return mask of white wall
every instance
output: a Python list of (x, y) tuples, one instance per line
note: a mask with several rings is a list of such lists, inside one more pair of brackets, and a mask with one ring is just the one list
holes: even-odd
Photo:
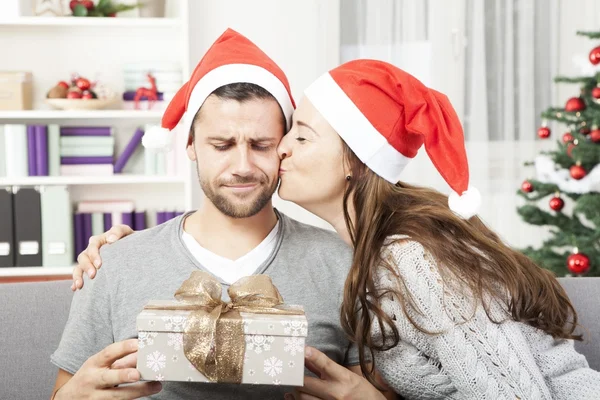
[[(192, 70), (214, 40), (227, 28), (232, 28), (245, 35), (267, 53), (286, 73), (290, 82), (293, 95), (297, 103), (301, 98), (303, 90), (322, 73), (337, 65), (339, 60), (339, 0), (313, 0), (291, 1), (269, 0), (205, 0), (197, 1), (190, 1), (189, 17), (190, 35), (190, 61)], [(326, 223), (296, 206), (276, 198), (275, 203), (276, 207), (292, 217), (301, 221), (327, 227)], [(198, 206), (200, 199), (199, 184), (194, 195), (194, 207)]]

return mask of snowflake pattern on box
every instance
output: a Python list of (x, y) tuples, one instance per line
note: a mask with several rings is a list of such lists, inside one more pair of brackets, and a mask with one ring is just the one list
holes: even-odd
[(168, 333), (168, 338), (167, 345), (174, 348), (176, 351), (183, 347), (183, 334), (181, 333)]
[(154, 352), (148, 355), (147, 356), (147, 367), (151, 369), (155, 372), (157, 372), (161, 369), (166, 367), (166, 356), (158, 351), (154, 351)]
[(282, 368), (283, 364), (281, 360), (280, 360), (275, 357), (271, 357), (264, 361), (264, 372), (269, 375), (269, 376), (274, 377), (282, 373)]
[(304, 348), (304, 338), (292, 337), (290, 338), (285, 338), (284, 341), (285, 345), (283, 350), (287, 353), (289, 353), (293, 356), (294, 356), (298, 353), (303, 352)]
[(140, 348), (144, 348), (145, 346), (149, 346), (153, 345), (154, 341), (154, 338), (156, 338), (157, 334), (156, 332), (150, 332), (140, 331), (138, 335), (138, 347)]
[(286, 335), (297, 336), (307, 336), (307, 322), (301, 321), (291, 320), (293, 321), (287, 320), (289, 321), (282, 321), (282, 325), (284, 326), (284, 331)]
[(156, 374), (155, 380), (158, 381), (164, 381), (165, 378), (164, 377), (162, 374), (158, 374), (157, 376)]
[(174, 316), (163, 316), (162, 319), (164, 321), (165, 325), (165, 329), (169, 330), (178, 331), (183, 331), (185, 326), (186, 318), (185, 316), (176, 315)]
[(257, 354), (261, 354), (263, 352), (267, 352), (271, 350), (271, 345), (274, 341), (274, 337), (266, 335), (249, 335), (245, 337), (246, 341), (246, 349), (253, 351)]

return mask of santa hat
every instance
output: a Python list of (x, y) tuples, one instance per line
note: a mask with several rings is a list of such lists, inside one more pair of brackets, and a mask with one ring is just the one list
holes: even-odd
[(144, 147), (152, 149), (165, 151), (169, 149), (172, 138), (169, 134), (181, 121), (184, 132), (189, 132), (195, 115), (209, 95), (220, 87), (234, 83), (253, 83), (268, 91), (278, 102), (285, 116), (288, 130), (295, 105), (287, 78), (284, 73), (275, 62), (268, 57), (265, 53), (246, 37), (231, 29), (227, 29), (213, 44), (197, 65), (190, 78), (178, 91), (169, 104), (162, 118), (161, 127), (153, 127), (147, 130), (142, 140)]
[(305, 91), (305, 95), (359, 158), (376, 174), (395, 185), (400, 179), (400, 174), (411, 159), (415, 157), (422, 144), (437, 170), (453, 190), (449, 198), (449, 207), (462, 217), (467, 219), (476, 214), (482, 199), (477, 189), (469, 187), (469, 171), (464, 142), (464, 136), (460, 121), (448, 99), (445, 95), (427, 87), (414, 77), (394, 66), (381, 61), (371, 60), (355, 60), (344, 64), (330, 71), (319, 78)]

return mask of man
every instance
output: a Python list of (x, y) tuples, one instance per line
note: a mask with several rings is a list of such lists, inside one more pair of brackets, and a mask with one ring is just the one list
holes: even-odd
[[(163, 130), (173, 130), (183, 118), (182, 128), (190, 132), (187, 155), (196, 164), (200, 183), (205, 199), (198, 210), (151, 229), (130, 236), (102, 249), (103, 266), (93, 281), (86, 282), (86, 289), (75, 294), (67, 324), (59, 347), (52, 356), (52, 361), (59, 369), (55, 390), (55, 399), (92, 398), (135, 398), (159, 392), (155, 398), (190, 398), (223, 399), (240, 398), (281, 399), (290, 387), (165, 382), (162, 386), (157, 383), (137, 383), (140, 374), (136, 369), (136, 317), (149, 299), (169, 299), (191, 272), (198, 269), (213, 273), (225, 287), (243, 276), (264, 273), (269, 275), (287, 303), (304, 305), (309, 323), (308, 344), (319, 349), (336, 362), (358, 372), (358, 355), (345, 336), (339, 322), (339, 315), (343, 286), (351, 261), (351, 250), (332, 233), (299, 223), (272, 209), (271, 197), (277, 187), (279, 164), (276, 147), (289, 126), (294, 105), (287, 80), (280, 68), (249, 40), (229, 29), (213, 45), (197, 66), (190, 80), (179, 90), (166, 111), (162, 121)], [(155, 131), (145, 135), (144, 146), (159, 147), (169, 132)]]

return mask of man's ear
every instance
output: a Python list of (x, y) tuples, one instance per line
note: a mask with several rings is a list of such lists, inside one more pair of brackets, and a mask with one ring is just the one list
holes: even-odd
[(187, 145), (186, 150), (188, 157), (191, 161), (195, 161), (197, 160), (196, 149), (195, 151), (194, 141), (192, 141)]

